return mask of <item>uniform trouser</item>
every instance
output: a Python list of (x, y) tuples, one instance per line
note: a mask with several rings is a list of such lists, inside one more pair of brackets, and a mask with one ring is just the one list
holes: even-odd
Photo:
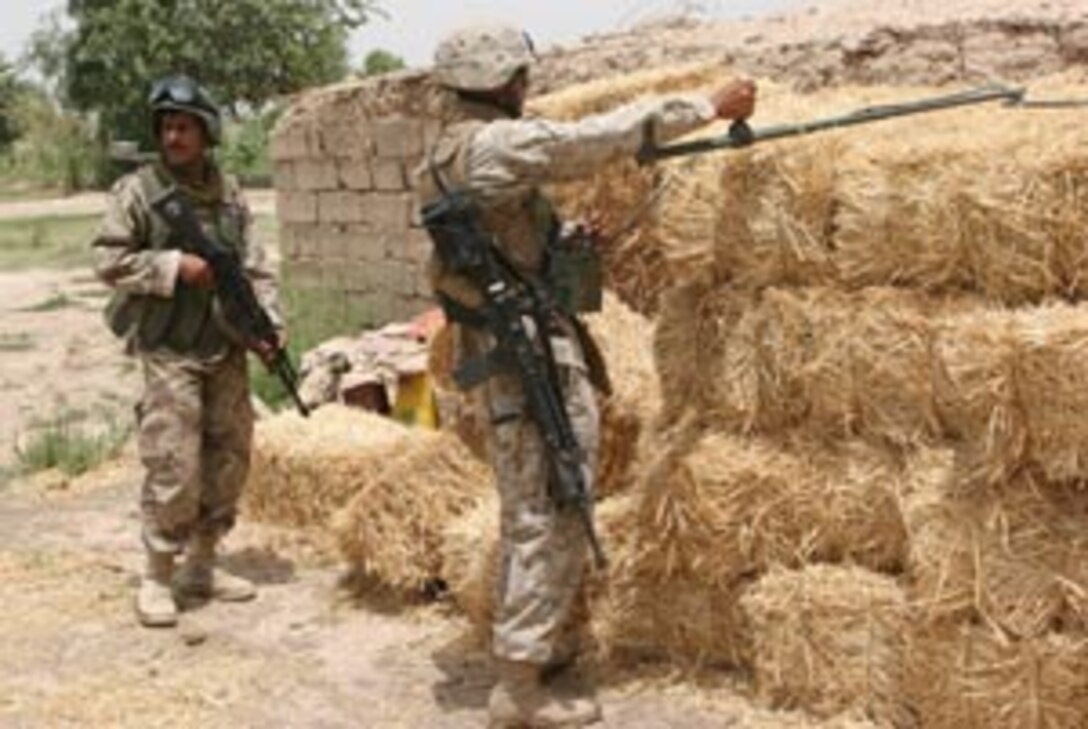
[[(497, 480), (501, 506), (501, 566), (497, 588), (497, 603), (493, 634), (494, 655), (505, 660), (544, 664), (557, 655), (559, 643), (575, 612), (587, 562), (588, 541), (578, 514), (571, 509), (557, 510), (549, 494), (549, 474), (548, 457), (537, 426), (526, 413), (523, 391), (516, 375), (504, 374), (493, 377), (485, 387), (485, 405), (491, 424), (489, 449)], [(575, 435), (587, 457), (583, 469), (591, 504), (599, 441), (598, 410), (581, 353), (571, 339), (558, 339), (554, 341), (564, 399)]]
[(236, 349), (214, 360), (200, 360), (168, 353), (153, 353), (141, 355), (146, 391), (137, 407), (140, 456), (146, 471), (141, 497), (143, 542), (149, 551), (176, 554), (182, 551), (191, 535), (199, 533), (221, 536), (233, 526), (241, 491), (248, 474), (254, 419), (249, 393), (245, 352)]

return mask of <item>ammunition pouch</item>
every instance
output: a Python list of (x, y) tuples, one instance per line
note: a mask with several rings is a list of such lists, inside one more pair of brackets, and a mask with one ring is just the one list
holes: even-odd
[(601, 256), (594, 241), (581, 226), (562, 226), (567, 229), (558, 235), (549, 248), (549, 252), (546, 277), (555, 301), (563, 311), (572, 316), (581, 313), (598, 312), (602, 309), (603, 287), (603, 276)]

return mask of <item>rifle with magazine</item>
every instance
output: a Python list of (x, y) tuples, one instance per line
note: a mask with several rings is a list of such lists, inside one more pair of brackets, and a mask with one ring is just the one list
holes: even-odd
[(216, 293), (226, 322), (247, 348), (257, 354), (271, 372), (277, 376), (303, 416), (309, 416), (309, 410), (298, 393), (298, 375), (271, 319), (260, 303), (236, 252), (214, 240), (205, 233), (192, 208), (177, 188), (169, 188), (151, 202), (151, 206), (162, 218), (175, 235), (182, 251), (204, 258), (213, 271)]
[(438, 296), (453, 320), (467, 321), (485, 328), (495, 336), (496, 346), (485, 356), (462, 364), (453, 375), (461, 389), (471, 389), (498, 372), (515, 373), (520, 380), (529, 417), (536, 423), (548, 454), (551, 471), (549, 483), (551, 497), (559, 509), (575, 509), (585, 530), (598, 569), (608, 565), (594, 528), (584, 471), (586, 456), (578, 442), (561, 391), (558, 369), (549, 336), (556, 318), (567, 315), (546, 286), (518, 272), (493, 243), (493, 236), (485, 230), (479, 207), (467, 191), (450, 190), (433, 164), (432, 173), (442, 194), (438, 200), (422, 208), (422, 218), (444, 268), (471, 281), (484, 298), (481, 307), (468, 310), (443, 295)]

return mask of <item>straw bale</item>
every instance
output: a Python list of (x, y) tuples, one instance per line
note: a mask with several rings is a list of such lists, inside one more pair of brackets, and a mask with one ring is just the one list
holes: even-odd
[(735, 606), (746, 581), (778, 564), (799, 565), (818, 560), (852, 561), (895, 572), (906, 559), (906, 535), (896, 496), (899, 476), (895, 466), (862, 444), (851, 444), (836, 452), (802, 443), (786, 446), (764, 441), (710, 433), (693, 445), (671, 449), (651, 467), (633, 495), (636, 499), (621, 534), (611, 587), (614, 614), (608, 642), (618, 650), (646, 654), (663, 654), (682, 662), (737, 665), (745, 662), (747, 632)]
[(685, 405), (695, 409), (705, 423), (737, 433), (773, 433), (794, 427), (822, 437), (845, 438), (861, 437), (879, 443), (912, 444), (938, 433), (932, 366), (931, 314), (942, 305), (914, 292), (878, 288), (849, 293), (828, 289), (765, 289), (757, 299), (702, 280), (670, 293), (656, 332), (655, 352), (668, 403), (665, 420), (674, 419)]
[(640, 445), (645, 434), (661, 408), (661, 390), (654, 365), (652, 346), (653, 337), (651, 321), (629, 308), (612, 292), (605, 292), (602, 311), (585, 317), (585, 322), (606, 363), (612, 387), (611, 395), (600, 398), (601, 436), (597, 474), (597, 498), (603, 498), (626, 489), (634, 477), (640, 455)]
[(909, 631), (904, 690), (921, 726), (934, 729), (990, 729), (997, 727), (1014, 729), (1071, 729), (1088, 725), (1088, 644), (1083, 637), (1053, 633), (1026, 640), (1008, 640), (997, 632), (972, 624), (939, 623), (919, 623)]
[(1002, 487), (1001, 491), (956, 498), (946, 496), (907, 514), (912, 527), (911, 564), (911, 596), (927, 620), (965, 620), (978, 618), (1009, 635), (1033, 639), (1056, 629), (1085, 630), (1088, 613), (1088, 494), (1074, 487), (1035, 483), (1026, 475)]
[(257, 423), (250, 479), (244, 492), (243, 508), (248, 518), (287, 526), (320, 528), (326, 526), (330, 517), (360, 491), (373, 471), (406, 446), (418, 433), (386, 418), (361, 410), (330, 404), (316, 410), (308, 420), (291, 411)]
[[(1083, 296), (1085, 284), (1082, 234), (1088, 203), (1081, 190), (1088, 167), (1088, 138), (1076, 109), (1043, 114), (989, 105), (935, 113), (923, 119), (901, 119), (759, 146), (739, 153), (712, 156), (717, 163), (692, 168), (698, 176), (662, 200), (664, 259), (680, 264), (669, 272), (676, 278), (710, 264), (740, 287), (823, 285), (854, 288), (875, 285), (897, 285), (937, 292), (968, 290), (1011, 305), (1038, 301), (1049, 295)], [(919, 98), (935, 92), (919, 89), (834, 89), (800, 97), (773, 89), (761, 98), (756, 125), (763, 119), (790, 121), (815, 118), (871, 104)], [(1068, 95), (1084, 96), (1084, 87), (1068, 87)]]
[(343, 556), (355, 570), (397, 588), (414, 589), (442, 575), (441, 532), (445, 525), (480, 502), (492, 487), (492, 474), (454, 435), (421, 430), (415, 437), (403, 441), (400, 448), (381, 462), (369, 464), (369, 469), (358, 473), (358, 488), (351, 500), (334, 518), (333, 525)]
[(909, 615), (904, 594), (893, 579), (853, 566), (812, 565), (797, 572), (776, 568), (753, 585), (739, 601), (752, 629), (754, 649), (754, 680), (759, 694), (777, 705), (802, 708), (819, 716), (833, 716), (847, 709), (861, 710), (878, 723), (895, 726), (909, 726), (909, 714), (901, 696), (903, 662), (903, 636)]
[[(721, 286), (709, 277), (690, 279), (664, 293), (654, 333), (653, 351), (662, 391), (661, 423), (663, 427), (674, 427), (688, 412), (705, 413), (727, 406), (728, 399), (717, 397), (714, 391), (717, 383), (727, 384), (722, 370), (728, 339), (745, 312), (754, 305), (750, 296)], [(729, 377), (741, 378), (755, 372), (755, 364), (739, 361)]]
[(1041, 469), (1048, 480), (1059, 481), (1088, 477), (1088, 430), (1084, 416), (1088, 411), (1088, 375), (1084, 366), (1088, 352), (1088, 307), (1056, 303), (1012, 311), (990, 310), (964, 313), (941, 323), (935, 346), (939, 362), (937, 410), (950, 435), (961, 443), (965, 470), (977, 481), (998, 484), (1026, 465)]

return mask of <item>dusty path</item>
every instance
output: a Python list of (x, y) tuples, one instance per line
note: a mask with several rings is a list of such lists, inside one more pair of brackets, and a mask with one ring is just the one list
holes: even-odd
[(0, 359), (0, 467), (10, 466), (15, 458), (12, 448), (34, 428), (62, 417), (78, 420), (77, 426), (96, 429), (109, 428), (111, 423), (129, 422), (139, 385), (134, 363), (124, 357), (120, 345), (103, 324), (102, 315), (106, 290), (86, 271), (32, 270), (0, 273)]
[[(261, 584), (259, 600), (246, 605), (205, 605), (186, 612), (179, 630), (150, 631), (137, 627), (132, 616), (131, 595), (139, 560), (134, 494), (138, 471), (123, 463), (60, 488), (47, 478), (8, 487), (0, 508), (0, 727), (183, 727), (206, 726), (263, 727), (483, 727), (486, 698), (492, 679), (485, 656), (465, 639), (465, 626), (447, 605), (407, 606), (378, 597), (352, 599), (338, 586), (339, 568), (311, 565), (287, 549), (270, 547), (277, 539), (258, 525), (245, 524), (230, 539), (230, 566)], [(730, 727), (744, 703), (719, 690), (715, 697), (642, 680), (601, 689), (607, 712), (605, 728)]]

